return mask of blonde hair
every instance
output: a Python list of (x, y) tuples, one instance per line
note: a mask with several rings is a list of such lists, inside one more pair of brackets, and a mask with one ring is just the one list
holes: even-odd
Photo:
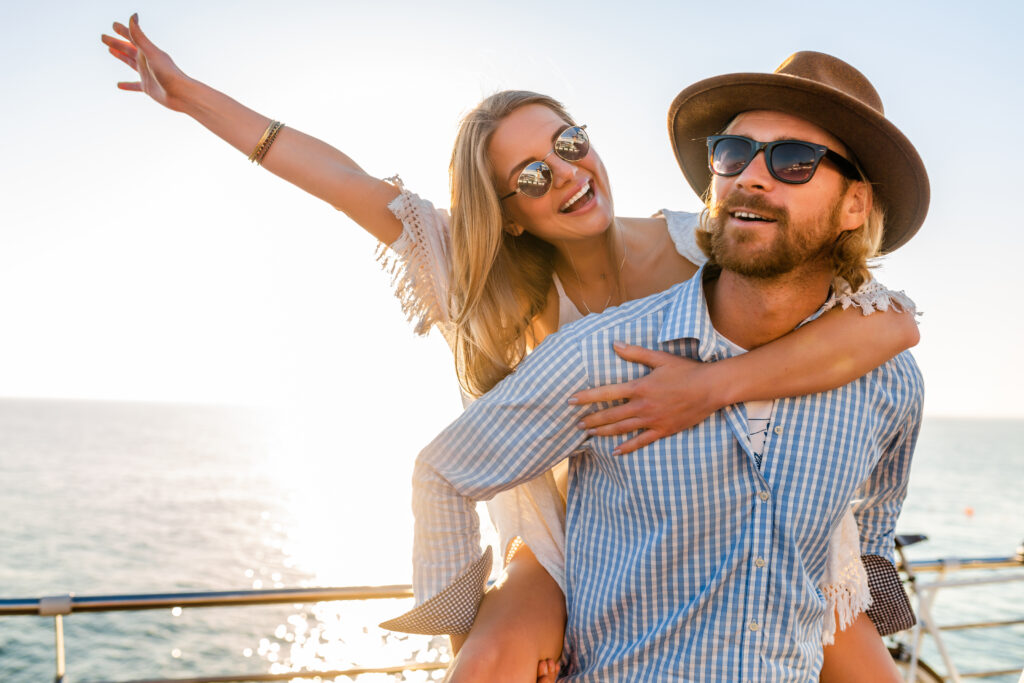
[[(830, 254), (834, 275), (848, 282), (853, 291), (857, 291), (863, 283), (871, 278), (870, 269), (876, 266), (869, 261), (879, 256), (884, 233), (885, 211), (874, 195), (871, 184), (861, 170), (861, 180), (866, 186), (872, 206), (864, 223), (856, 229), (844, 231), (838, 236), (832, 247)], [(711, 196), (710, 188), (704, 193), (705, 207), (700, 214), (700, 224), (695, 234), (697, 245), (708, 256), (710, 265), (717, 265), (711, 253), (712, 232), (709, 221)], [(844, 177), (840, 197), (845, 193), (853, 181)]]
[[(884, 232), (884, 210), (874, 195), (871, 185), (861, 172), (862, 181), (866, 186), (872, 206), (864, 223), (856, 229), (845, 231), (838, 237), (831, 250), (831, 257), (834, 273), (848, 282), (853, 291), (857, 291), (863, 283), (871, 279), (870, 268), (874, 267), (870, 260), (879, 256)], [(844, 190), (853, 181), (848, 181), (844, 185)]]
[(523, 105), (536, 104), (548, 107), (568, 124), (574, 123), (561, 103), (549, 97), (529, 91), (501, 91), (487, 98), (463, 118), (456, 137), (450, 166), (452, 271), (451, 276), (450, 307), (456, 328), (455, 341), (456, 370), (463, 390), (474, 397), (485, 393), (507, 375), (524, 357), (532, 342), (530, 331), (533, 320), (545, 307), (554, 269), (554, 246), (528, 233), (515, 236), (505, 230), (506, 223), (487, 152), (488, 142), (502, 119)]

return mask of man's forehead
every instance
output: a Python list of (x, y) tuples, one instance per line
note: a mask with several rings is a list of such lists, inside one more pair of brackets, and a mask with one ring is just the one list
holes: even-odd
[(726, 127), (724, 132), (730, 134), (741, 134), (763, 142), (784, 139), (798, 139), (823, 144), (840, 153), (847, 152), (846, 147), (840, 140), (823, 128), (799, 116), (776, 110), (753, 110), (738, 114)]

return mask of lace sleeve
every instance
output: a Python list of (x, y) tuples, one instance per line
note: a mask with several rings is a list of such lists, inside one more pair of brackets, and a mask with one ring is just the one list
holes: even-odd
[(836, 632), (845, 630), (859, 615), (871, 607), (872, 599), (867, 574), (861, 560), (858, 526), (849, 508), (830, 538), (826, 575), (820, 587), (826, 602), (822, 634), (822, 646), (834, 644)]
[(850, 285), (844, 280), (837, 278), (833, 287), (833, 295), (825, 305), (822, 313), (839, 306), (844, 310), (853, 306), (860, 308), (864, 315), (868, 315), (876, 311), (886, 311), (890, 309), (899, 312), (909, 312), (916, 316), (920, 315), (913, 300), (902, 291), (892, 291), (873, 278), (865, 282), (856, 292), (852, 291)]
[(447, 324), (450, 319), (448, 308), (449, 260), (448, 216), (445, 212), (437, 209), (428, 201), (405, 189), (399, 177), (385, 179), (401, 191), (387, 206), (403, 225), (403, 233), (391, 245), (379, 244), (377, 250), (377, 260), (391, 277), (395, 293), (408, 319), (414, 323), (416, 334), (426, 334), (433, 326)]
[(658, 214), (665, 218), (669, 234), (676, 248), (677, 252), (696, 266), (701, 266), (707, 261), (707, 257), (696, 243), (695, 233), (700, 224), (700, 214), (695, 213), (672, 211), (663, 208)]

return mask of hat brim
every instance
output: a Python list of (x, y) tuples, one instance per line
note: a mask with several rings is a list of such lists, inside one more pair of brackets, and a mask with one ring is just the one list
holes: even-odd
[(854, 155), (873, 187), (876, 199), (885, 209), (886, 217), (881, 252), (888, 253), (906, 243), (918, 230), (926, 217), (930, 198), (930, 187), (923, 161), (909, 140), (883, 115), (856, 99), (836, 89), (809, 79), (778, 73), (740, 73), (711, 77), (690, 86), (677, 95), (670, 108), (668, 120), (673, 150), (686, 179), (697, 194), (703, 196), (710, 184), (711, 174), (708, 167), (706, 137), (718, 133), (740, 112), (755, 110), (775, 110), (793, 114), (820, 126), (842, 141)]

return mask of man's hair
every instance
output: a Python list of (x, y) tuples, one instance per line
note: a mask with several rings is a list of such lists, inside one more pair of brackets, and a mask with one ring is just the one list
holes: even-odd
[[(879, 256), (884, 230), (884, 210), (877, 201), (873, 201), (871, 209), (864, 223), (856, 229), (844, 231), (838, 236), (832, 247), (830, 254), (832, 268), (835, 276), (844, 279), (854, 291), (871, 278), (870, 269), (875, 266), (868, 261)], [(711, 251), (711, 229), (709, 223), (711, 188), (704, 194), (705, 207), (700, 216), (700, 226), (696, 233), (697, 244), (709, 259), (709, 265), (717, 265)], [(861, 170), (861, 182), (865, 183), (870, 199), (875, 200), (871, 185)], [(840, 196), (845, 193), (853, 181), (843, 177)]]

